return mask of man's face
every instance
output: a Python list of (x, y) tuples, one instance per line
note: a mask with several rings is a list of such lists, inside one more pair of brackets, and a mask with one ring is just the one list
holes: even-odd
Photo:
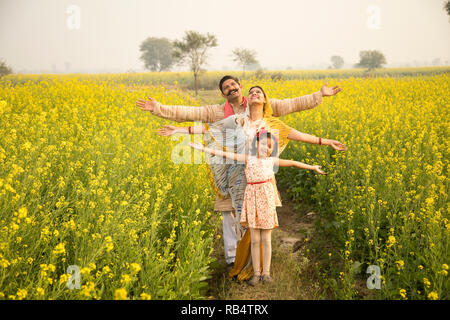
[(229, 101), (235, 100), (242, 96), (242, 86), (238, 84), (235, 80), (231, 79), (228, 79), (222, 83), (222, 96), (225, 98)]

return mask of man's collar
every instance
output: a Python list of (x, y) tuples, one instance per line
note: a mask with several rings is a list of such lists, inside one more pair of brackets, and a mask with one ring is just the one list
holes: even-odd
[[(227, 100), (224, 107), (225, 118), (227, 118), (229, 116), (234, 114), (234, 110), (233, 110), (232, 106), (228, 100)], [(246, 109), (247, 105), (247, 101), (245, 97), (243, 97), (242, 102), (242, 103), (238, 105), (244, 106), (244, 110)]]
[[(240, 106), (244, 106), (246, 101), (245, 97), (243, 95), (242, 100), (242, 102), (238, 105)], [(233, 106), (228, 100), (224, 103), (231, 105), (232, 106)]]

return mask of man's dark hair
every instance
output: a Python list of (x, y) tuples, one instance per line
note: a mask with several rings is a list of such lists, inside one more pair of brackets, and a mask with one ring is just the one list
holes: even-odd
[(227, 80), (231, 79), (238, 83), (240, 85), (239, 79), (235, 77), (230, 75), (228, 75), (224, 76), (220, 81), (219, 84), (219, 88), (222, 93), (223, 93), (222, 88), (223, 83)]

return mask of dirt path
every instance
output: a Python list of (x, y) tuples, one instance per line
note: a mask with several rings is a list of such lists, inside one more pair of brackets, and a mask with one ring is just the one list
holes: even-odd
[[(259, 285), (255, 287), (227, 278), (226, 265), (223, 250), (223, 242), (221, 238), (215, 242), (214, 254), (218, 264), (210, 281), (210, 287), (208, 295), (210, 299), (216, 299), (227, 300), (231, 299), (240, 300), (246, 299), (253, 300), (268, 300), (275, 299), (279, 300), (302, 299), (319, 299), (320, 287), (312, 275), (312, 264), (306, 256), (305, 238), (308, 238), (313, 226), (314, 214), (307, 208), (296, 207), (284, 191), (280, 191), (283, 205), (277, 209), (279, 227), (272, 232), (272, 251), (271, 272), (274, 282), (270, 284)], [(217, 232), (222, 235), (221, 226)]]

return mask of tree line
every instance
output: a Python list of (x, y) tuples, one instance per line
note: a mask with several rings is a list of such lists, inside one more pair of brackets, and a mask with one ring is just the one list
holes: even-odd
[[(144, 40), (140, 46), (141, 55), (140, 59), (144, 62), (145, 68), (155, 72), (168, 71), (175, 65), (187, 65), (193, 73), (195, 95), (198, 91), (198, 81), (199, 75), (203, 68), (207, 64), (208, 54), (210, 49), (217, 46), (217, 40), (216, 36), (209, 33), (203, 34), (192, 30), (186, 31), (182, 39), (171, 41), (166, 38), (162, 38), (150, 37)], [(241, 66), (245, 78), (245, 70), (251, 67), (260, 67), (256, 57), (256, 51), (243, 48), (235, 48), (232, 52), (232, 59)]]
[[(175, 65), (187, 65), (193, 73), (195, 95), (198, 91), (198, 80), (200, 73), (207, 62), (209, 50), (218, 45), (217, 38), (213, 35), (209, 33), (203, 34), (191, 30), (185, 32), (184, 37), (180, 40), (171, 41), (166, 38), (162, 38), (150, 37), (144, 40), (140, 46), (141, 55), (140, 59), (144, 62), (145, 68), (155, 72), (168, 71)], [(257, 53), (253, 50), (242, 48), (235, 48), (231, 53), (233, 61), (237, 63), (243, 70), (243, 76), (245, 79), (245, 71), (251, 67), (253, 69), (261, 69), (258, 61), (256, 57)], [(378, 50), (360, 51), (360, 61), (354, 67), (361, 68), (365, 68), (369, 71), (382, 67), (386, 62), (385, 56)], [(331, 56), (332, 68), (337, 69), (341, 68), (344, 64), (343, 58), (339, 56)]]

